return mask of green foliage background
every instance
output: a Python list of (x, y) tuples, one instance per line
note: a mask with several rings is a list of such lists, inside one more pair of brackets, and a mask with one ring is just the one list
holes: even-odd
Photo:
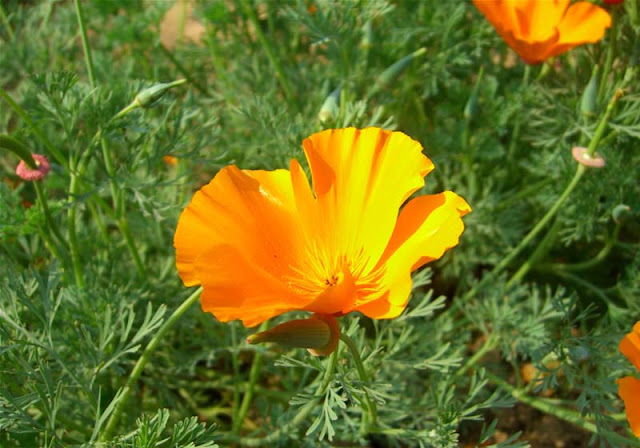
[[(635, 371), (616, 346), (639, 317), (639, 173), (640, 97), (637, 91), (640, 25), (636, 0), (615, 8), (614, 26), (600, 43), (575, 49), (546, 65), (527, 67), (517, 59), (469, 1), (199, 1), (192, 14), (206, 29), (199, 44), (182, 39), (170, 50), (159, 41), (159, 27), (171, 1), (103, 0), (82, 3), (95, 75), (93, 83), (86, 65), (74, 1), (3, 1), (0, 34), (0, 131), (52, 160), (52, 172), (41, 184), (50, 210), (47, 218), (33, 183), (22, 182), (14, 173), (18, 158), (6, 151), (0, 157), (0, 347), (0, 446), (332, 446), (457, 446), (461, 443), (506, 447), (529, 446), (517, 431), (498, 443), (493, 437), (499, 410), (520, 401), (589, 430), (598, 446), (637, 446), (624, 417), (615, 379)], [(232, 163), (247, 169), (285, 168), (293, 156), (302, 162), (301, 139), (326, 127), (375, 126), (401, 130), (420, 142), (436, 166), (422, 194), (454, 189), (472, 205), (460, 246), (416, 276), (408, 312), (394, 321), (374, 321), (355, 315), (341, 318), (342, 331), (354, 338), (369, 377), (363, 381), (342, 344), (336, 369), (325, 388), (320, 388), (329, 360), (310, 357), (306, 351), (245, 344), (246, 330), (239, 323), (221, 324), (196, 306), (189, 310), (160, 342), (133, 391), (114, 433), (99, 443), (135, 362), (166, 319), (189, 295), (176, 274), (172, 239), (179, 214), (195, 190), (209, 181), (219, 168)], [(499, 275), (487, 277), (556, 202), (577, 169), (570, 148), (588, 144), (615, 90), (624, 88), (598, 148), (607, 167), (588, 170), (548, 227)], [(113, 120), (146, 87), (183, 78), (186, 84), (172, 88), (150, 108), (140, 108)], [(594, 110), (586, 114), (581, 99), (596, 63), (603, 72), (610, 51), (612, 69), (599, 81)], [(519, 369), (530, 362), (541, 372), (538, 382), (523, 383)], [(378, 425), (366, 427), (367, 396), (378, 404)], [(622, 203), (630, 207), (624, 218), (613, 221), (612, 210)], [(384, 71), (411, 53), (414, 57), (402, 70)], [(333, 93), (338, 102), (332, 110), (324, 101)], [(525, 276), (513, 276), (523, 264), (530, 267)], [(176, 167), (162, 161), (168, 155), (178, 158)], [(53, 234), (52, 225), (61, 230), (62, 242)], [(73, 268), (80, 267), (82, 286)]]

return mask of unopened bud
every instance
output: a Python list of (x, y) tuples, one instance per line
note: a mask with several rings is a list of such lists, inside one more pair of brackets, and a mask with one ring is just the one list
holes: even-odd
[(575, 160), (579, 163), (587, 167), (594, 168), (601, 168), (605, 166), (605, 160), (601, 156), (596, 153), (593, 156), (589, 154), (588, 149), (583, 147), (572, 147), (572, 155)]
[(137, 94), (133, 102), (138, 107), (145, 108), (149, 108), (163, 96), (171, 88), (185, 83), (187, 79), (181, 79), (170, 83), (161, 83), (142, 90), (142, 91)]
[(376, 80), (376, 85), (380, 87), (388, 87), (403, 73), (413, 60), (425, 54), (426, 52), (426, 48), (420, 48), (420, 49), (402, 58), (390, 66), (381, 73)]
[(372, 47), (373, 41), (373, 28), (371, 20), (368, 20), (362, 28), (362, 38), (360, 44), (360, 48), (368, 49)]
[(334, 316), (314, 314), (310, 318), (290, 321), (280, 324), (269, 330), (251, 335), (247, 339), (247, 343), (254, 344), (268, 342), (272, 342), (286, 347), (301, 348), (306, 348), (313, 356), (322, 356), (327, 355), (333, 352), (339, 343), (339, 326)]
[(470, 96), (465, 106), (463, 115), (466, 120), (470, 121), (477, 115), (478, 109), (478, 97), (479, 87), (483, 77), (484, 71), (484, 66), (481, 66), (480, 70), (477, 77), (474, 87)]
[(596, 65), (593, 70), (590, 80), (585, 89), (582, 96), (581, 101), (581, 112), (583, 116), (595, 116), (597, 113), (597, 104), (599, 80), (599, 67)]
[(630, 218), (631, 214), (631, 207), (625, 204), (616, 205), (612, 211), (612, 215), (613, 219), (616, 224), (621, 224), (625, 222)]
[(328, 95), (322, 105), (318, 114), (318, 119), (323, 123), (324, 123), (330, 120), (333, 120), (338, 116), (340, 103), (341, 88), (338, 87)]

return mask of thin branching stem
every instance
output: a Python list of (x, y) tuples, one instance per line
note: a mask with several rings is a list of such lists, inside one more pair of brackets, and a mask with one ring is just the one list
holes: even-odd
[(366, 384), (369, 383), (369, 378), (363, 363), (357, 346), (353, 340), (347, 335), (341, 332), (340, 339), (346, 345), (350, 352), (360, 378), (363, 383), (363, 388), (370, 416), (370, 423), (366, 429), (368, 433), (369, 427), (375, 428), (377, 424), (377, 406), (374, 400), (371, 399), (366, 389)]
[(101, 434), (100, 439), (102, 442), (109, 440), (116, 426), (125, 407), (132, 390), (139, 378), (152, 355), (170, 329), (175, 325), (185, 312), (193, 306), (198, 300), (202, 291), (202, 287), (199, 287), (182, 303), (162, 325), (146, 347), (142, 354), (136, 363), (120, 395), (118, 396), (119, 400), (104, 429)]

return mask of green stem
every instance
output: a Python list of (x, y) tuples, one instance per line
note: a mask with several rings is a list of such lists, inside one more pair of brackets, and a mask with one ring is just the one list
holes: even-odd
[[(240, 378), (240, 370), (238, 356), (238, 344), (236, 330), (236, 326), (234, 322), (230, 323), (232, 353), (231, 351), (233, 373), (235, 378)], [(238, 381), (234, 381), (233, 392), (232, 415), (232, 427), (235, 427), (238, 419), (238, 414), (240, 402), (240, 385)]]
[(136, 363), (119, 397), (119, 400), (104, 429), (100, 436), (100, 440), (104, 442), (109, 440), (113, 432), (124, 409), (133, 388), (158, 345), (162, 342), (164, 337), (168, 332), (188, 309), (192, 307), (198, 300), (202, 291), (202, 287), (199, 287), (184, 301), (162, 325), (153, 337)]
[(232, 435), (223, 438), (223, 442), (237, 443), (243, 446), (260, 447), (269, 446), (278, 440), (281, 436), (297, 426), (301, 425), (316, 407), (319, 400), (323, 398), (333, 378), (333, 373), (338, 362), (338, 348), (329, 356), (329, 363), (326, 369), (322, 375), (322, 381), (319, 386), (314, 397), (302, 406), (294, 418), (287, 424), (277, 429), (267, 436), (250, 438)]
[[(363, 389), (365, 393), (365, 396), (370, 415), (370, 427), (375, 428), (377, 424), (377, 405), (370, 397), (364, 385), (369, 382), (369, 379), (365, 369), (358, 349), (354, 341), (350, 337), (343, 333), (340, 333), (340, 338), (348, 348), (351, 354), (354, 363), (358, 372), (360, 379), (363, 383)], [(366, 428), (368, 433), (369, 428)]]
[(84, 290), (85, 286), (81, 260), (78, 245), (76, 223), (77, 199), (76, 195), (77, 193), (78, 177), (72, 169), (71, 173), (70, 192), (70, 198), (73, 202), (71, 203), (67, 213), (68, 227), (68, 238), (76, 285), (79, 290)]
[[(573, 424), (584, 430), (598, 435), (599, 431), (597, 425), (592, 422), (585, 420), (583, 416), (578, 412), (558, 406), (543, 399), (529, 395), (525, 392), (516, 388), (498, 376), (485, 369), (485, 374), (487, 378), (499, 387), (512, 395), (515, 399), (544, 413), (558, 418)], [(619, 446), (640, 446), (640, 441), (630, 439), (613, 432), (608, 432), (606, 437), (622, 444)]]
[(48, 228), (50, 229), (64, 249), (67, 250), (69, 249), (67, 243), (65, 239), (62, 235), (54, 221), (49, 208), (46, 196), (39, 181), (35, 181), (33, 184), (37, 194), (38, 200), (42, 208)]
[(179, 61), (173, 54), (170, 50), (165, 47), (162, 43), (158, 43), (158, 46), (163, 53), (175, 66), (178, 70), (187, 80), (193, 86), (204, 95), (210, 96), (207, 87), (202, 84), (193, 77), (189, 72)]
[(553, 241), (555, 238), (560, 225), (560, 220), (556, 219), (549, 230), (544, 237), (538, 244), (536, 248), (527, 259), (520, 267), (516, 273), (511, 277), (507, 283), (507, 288), (515, 282), (519, 281), (527, 274), (534, 264), (544, 256), (551, 246)]
[[(510, 160), (513, 157), (515, 150), (517, 144), (519, 139), (522, 121), (521, 118), (522, 114), (516, 114), (516, 120), (507, 153)], [(522, 90), (528, 86), (531, 70), (531, 66), (527, 64), (525, 68), (521, 85)]]
[(495, 348), (499, 339), (492, 332), (479, 350), (475, 352), (473, 356), (461, 367), (452, 375), (451, 380), (452, 385), (467, 371), (478, 364), (478, 363), (487, 353)]
[[(560, 209), (573, 191), (586, 171), (586, 167), (582, 164), (578, 164), (575, 174), (563, 192), (553, 205), (534, 227), (507, 256), (502, 259), (499, 263), (464, 295), (453, 303), (449, 310), (459, 311), (466, 302), (475, 296), (476, 292), (494, 280), (526, 247), (544, 228)], [(610, 118), (616, 102), (622, 94), (622, 91), (618, 89), (613, 96), (608, 105), (601, 119), (588, 148), (589, 155), (594, 154)], [(445, 311), (441, 316), (448, 314)]]
[(277, 56), (262, 31), (262, 27), (252, 7), (248, 4), (247, 0), (240, 0), (240, 3), (244, 12), (254, 26), (256, 37), (265, 51), (270, 62), (278, 76), (278, 80), (289, 103), (297, 109), (298, 106), (288, 81), (288, 77), (283, 69)]
[(3, 26), (4, 26), (11, 42), (15, 40), (15, 35), (13, 31), (5, 11), (1, 4), (0, 5), (0, 18), (2, 21)]
[(0, 87), (0, 95), (7, 103), (23, 120), (25, 122), (41, 144), (46, 147), (60, 165), (66, 167), (68, 166), (68, 162), (64, 155), (59, 150), (53, 146), (36, 125), (34, 121), (29, 117), (25, 110), (12, 99), (2, 87)]
[(604, 99), (604, 95), (606, 94), (606, 87), (609, 74), (611, 70), (616, 50), (617, 36), (617, 29), (618, 19), (616, 16), (617, 8), (613, 8), (611, 12), (612, 20), (612, 26), (608, 33), (609, 43), (605, 61), (598, 94), (598, 103), (601, 104)]
[(555, 182), (554, 179), (548, 178), (524, 188), (510, 195), (502, 201), (495, 206), (494, 211), (498, 211), (510, 207), (514, 204), (521, 202), (521, 200), (527, 198), (533, 193), (537, 193), (543, 188)]
[(136, 267), (137, 272), (140, 278), (145, 281), (147, 280), (146, 271), (140, 255), (134, 240), (130, 232), (128, 225), (128, 221), (123, 213), (118, 222), (119, 228), (125, 239), (125, 242)]
[(96, 87), (95, 73), (91, 54), (91, 50), (89, 45), (87, 35), (85, 22), (80, 0), (75, 0), (75, 6), (76, 14), (80, 31), (83, 48), (85, 57), (85, 62), (90, 82), (92, 88)]
[[(252, 401), (262, 361), (262, 353), (256, 350), (252, 363), (249, 375), (249, 385), (243, 397), (237, 417), (232, 423), (232, 432), (237, 435), (247, 414)], [(266, 324), (264, 324), (260, 327), (260, 331), (264, 331), (266, 328)]]
[(545, 270), (555, 271), (556, 270), (573, 272), (587, 270), (597, 265), (605, 260), (615, 245), (617, 241), (621, 226), (618, 222), (615, 228), (613, 234), (606, 242), (602, 249), (593, 257), (587, 261), (571, 264), (555, 263), (545, 266)]

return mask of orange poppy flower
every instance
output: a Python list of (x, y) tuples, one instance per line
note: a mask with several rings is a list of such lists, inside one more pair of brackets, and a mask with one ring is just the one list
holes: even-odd
[[(618, 393), (624, 402), (626, 414), (633, 433), (640, 438), (640, 380), (630, 376), (617, 380), (619, 388)], [(632, 332), (627, 334), (621, 341), (619, 345), (620, 350), (633, 364), (640, 372), (640, 321), (634, 325)]]
[(354, 311), (379, 319), (396, 317), (404, 310), (411, 291), (411, 272), (431, 261), (440, 258), (446, 250), (456, 245), (464, 228), (461, 217), (470, 211), (468, 204), (453, 192), (419, 196), (409, 201), (399, 213), (400, 208), (410, 195), (424, 185), (423, 177), (435, 167), (422, 153), (421, 145), (404, 134), (375, 128), (360, 129), (348, 128), (318, 132), (304, 140), (303, 147), (311, 170), (312, 188), (299, 161), (292, 159), (289, 170), (242, 170), (232, 165), (221, 169), (210, 183), (197, 192), (180, 216), (174, 239), (177, 268), (185, 286), (202, 285), (201, 307), (222, 322), (240, 318), (246, 326), (254, 326), (270, 318), (292, 310), (303, 310), (320, 314), (338, 316)]
[(598, 42), (604, 35), (605, 29), (611, 26), (611, 18), (607, 11), (589, 2), (581, 1), (571, 4), (569, 0), (473, 0), (474, 4), (483, 14), (509, 46), (529, 64), (538, 64), (549, 58), (563, 53), (579, 45)]

